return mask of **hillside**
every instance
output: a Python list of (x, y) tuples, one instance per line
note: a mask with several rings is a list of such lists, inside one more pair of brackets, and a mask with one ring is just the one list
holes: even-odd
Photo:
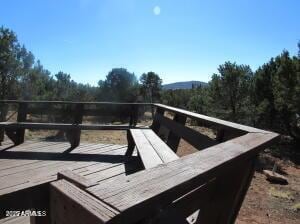
[(198, 81), (186, 81), (184, 82), (179, 82), (171, 83), (163, 85), (163, 89), (167, 89), (165, 90), (172, 89), (191, 89), (193, 85), (196, 86), (207, 86), (208, 84), (204, 82)]

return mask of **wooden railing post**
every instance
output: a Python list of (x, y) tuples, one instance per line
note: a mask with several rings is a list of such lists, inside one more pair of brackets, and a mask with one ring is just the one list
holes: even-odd
[(164, 116), (164, 114), (165, 110), (159, 107), (156, 107), (156, 111), (151, 127), (152, 130), (157, 134), (159, 133), (160, 127), (161, 126), (160, 123), (158, 116), (155, 115), (159, 115)]
[[(167, 145), (174, 151), (176, 152), (180, 141), (180, 137), (170, 130), (167, 141)], [(176, 113), (173, 119), (173, 121), (182, 125), (185, 125), (187, 118), (186, 116)]]
[(130, 132), (130, 130), (127, 130), (127, 137), (128, 147), (125, 155), (127, 156), (131, 156), (133, 153), (135, 146), (135, 144)]
[(138, 113), (139, 105), (137, 104), (132, 104), (131, 107), (130, 117), (129, 126), (136, 126), (138, 121)]
[[(0, 103), (0, 122), (2, 122), (6, 121), (7, 109), (6, 105), (4, 103)], [(1, 142), (5, 141), (4, 140), (4, 128), (0, 128), (0, 144), (1, 146)]]
[(222, 128), (217, 131), (216, 140), (217, 142), (221, 143), (234, 138), (241, 136), (243, 133), (243, 132), (236, 130), (237, 131), (233, 130), (226, 130)]
[[(74, 124), (81, 124), (83, 119), (84, 104), (80, 103), (79, 103), (75, 105), (74, 118)], [(81, 130), (77, 129), (76, 130), (72, 130), (71, 133), (72, 136), (70, 140), (71, 146), (71, 148), (75, 148), (76, 147), (80, 144), (80, 140)]]
[[(17, 122), (25, 122), (27, 117), (27, 112), (28, 104), (23, 102), (18, 104), (18, 109)], [(25, 130), (24, 128), (21, 128), (16, 130), (16, 140), (15, 144), (18, 145), (23, 143), (24, 142)]]

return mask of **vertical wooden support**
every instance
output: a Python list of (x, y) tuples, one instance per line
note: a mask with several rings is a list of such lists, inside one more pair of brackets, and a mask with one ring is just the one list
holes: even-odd
[(159, 107), (158, 108), (157, 106), (156, 111), (151, 127), (152, 130), (157, 134), (159, 133), (160, 127), (161, 126), (157, 115), (165, 116), (164, 115), (165, 110)]
[[(4, 122), (6, 119), (7, 109), (5, 104), (4, 103), (0, 103), (0, 122)], [(0, 128), (0, 144), (1, 146), (1, 142), (5, 141), (4, 140), (4, 128)]]
[[(25, 122), (26, 120), (27, 114), (27, 110), (28, 104), (24, 102), (20, 103), (19, 104), (18, 109), (17, 122)], [(25, 130), (24, 128), (20, 129), (17, 129), (16, 132), (16, 145), (22, 144), (24, 142)]]
[[(180, 141), (180, 137), (175, 134), (175, 133), (170, 130), (167, 142), (167, 144), (172, 150), (176, 152)], [(182, 125), (185, 125), (187, 118), (186, 116), (179, 114), (175, 114), (173, 121)]]
[(244, 134), (243, 132), (236, 130), (237, 131), (233, 130), (228, 130), (228, 129), (226, 130), (222, 128), (223, 129), (219, 129), (216, 136), (216, 141), (220, 143), (224, 142), (231, 139), (238, 137)]
[(127, 156), (131, 156), (133, 153), (134, 147), (135, 149), (135, 144), (130, 132), (130, 130), (127, 130), (127, 135), (128, 147), (125, 155)]
[(237, 164), (234, 169), (228, 170), (224, 174), (220, 174), (216, 181), (216, 185), (215, 192), (212, 199), (209, 204), (199, 211), (201, 212), (197, 223), (219, 223), (230, 224), (234, 223), (239, 211), (247, 191), (250, 185), (255, 169), (255, 158), (241, 164)]
[(139, 105), (137, 104), (132, 104), (131, 106), (131, 110), (130, 117), (129, 126), (136, 126), (138, 121), (138, 113)]
[[(74, 124), (81, 124), (83, 119), (84, 104), (76, 104), (74, 114)], [(71, 148), (75, 148), (76, 147), (80, 144), (80, 140), (81, 130), (77, 129), (71, 131), (71, 139), (70, 137)]]
[(217, 132), (216, 137), (216, 141), (220, 143), (224, 141), (225, 130), (223, 129), (219, 129)]

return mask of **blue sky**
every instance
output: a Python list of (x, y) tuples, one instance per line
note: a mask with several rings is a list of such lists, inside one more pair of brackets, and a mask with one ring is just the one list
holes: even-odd
[(159, 74), (165, 83), (190, 80), (208, 81), (219, 65), (228, 60), (243, 64), (249, 64), (253, 70), (286, 48), (294, 55), (297, 51), (297, 43), (300, 39), (300, 0), (218, 0), (95, 0), (0, 0), (1, 9), (0, 24), (13, 30), (17, 33), (19, 39), (52, 74), (61, 71), (69, 73), (75, 81), (96, 85), (99, 79), (104, 79), (107, 73), (114, 67), (124, 67), (138, 76), (144, 72), (153, 71)]

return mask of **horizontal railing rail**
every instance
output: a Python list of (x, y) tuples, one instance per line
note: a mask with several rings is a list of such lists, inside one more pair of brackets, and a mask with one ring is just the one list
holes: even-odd
[(76, 104), (95, 105), (152, 105), (152, 103), (128, 102), (107, 102), (105, 101), (101, 102), (97, 101), (93, 102), (77, 101), (38, 101), (20, 100), (0, 100), (0, 103), (13, 103), (18, 104), (18, 103), (37, 104)]
[(153, 105), (161, 110), (166, 111), (173, 112), (177, 114), (183, 115), (195, 120), (201, 121), (206, 124), (210, 125), (214, 125), (221, 128), (234, 130), (239, 131), (245, 133), (257, 133), (255, 132), (262, 133), (271, 133), (271, 132), (255, 128), (248, 126), (235, 123), (212, 117), (211, 117), (193, 112), (188, 111), (186, 110), (173, 107), (161, 104), (153, 104)]
[[(0, 129), (0, 143), (4, 138), (4, 128), (8, 137), (16, 144), (20, 144), (24, 142), (25, 129), (54, 129), (66, 131), (66, 136), (73, 148), (79, 145), (80, 139), (80, 134), (81, 130), (127, 130), (132, 127), (136, 127), (137, 125), (140, 111), (144, 111), (147, 106), (149, 107), (153, 104), (145, 103), (109, 102), (84, 102), (62, 101), (35, 101), (13, 100), (2, 100), (0, 103), (0, 122), (2, 122)], [(11, 120), (6, 120), (8, 112), (14, 114), (13, 110), (18, 112), (14, 118), (15, 123), (3, 123)], [(90, 125), (91, 121), (87, 124), (83, 118), (89, 116), (94, 116), (92, 123), (98, 125)], [(120, 125), (115, 125), (114, 122), (120, 122)], [(36, 120), (42, 119), (42, 123)], [(11, 118), (14, 116), (8, 116)], [(127, 123), (129, 125), (123, 125)]]

